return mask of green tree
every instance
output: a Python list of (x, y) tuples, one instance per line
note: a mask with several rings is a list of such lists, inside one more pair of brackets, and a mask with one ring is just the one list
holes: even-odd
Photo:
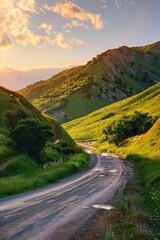
[(10, 130), (9, 136), (11, 137), (14, 142), (16, 146), (20, 151), (25, 153), (30, 156), (36, 158), (37, 161), (41, 161), (41, 157), (43, 150), (44, 147), (47, 141), (52, 137), (53, 137), (53, 133), (50, 131), (50, 127), (47, 125), (42, 124), (42, 123), (37, 120), (30, 118), (26, 118), (28, 119), (23, 119), (19, 121), (16, 127), (11, 129)]
[(110, 143), (115, 143), (113, 144), (119, 145), (123, 143), (127, 138), (144, 133), (151, 128), (151, 127), (154, 123), (156, 119), (155, 119), (148, 115), (148, 113), (141, 113), (137, 111), (135, 111), (133, 115), (124, 116), (120, 119), (117, 121), (115, 121), (110, 125), (103, 131), (106, 136), (106, 140)]
[(30, 114), (21, 109), (16, 109), (18, 110), (12, 110), (5, 112), (4, 117), (6, 125), (8, 129), (12, 129), (15, 128), (18, 122), (19, 121), (23, 119), (29, 118), (30, 116), (28, 115)]

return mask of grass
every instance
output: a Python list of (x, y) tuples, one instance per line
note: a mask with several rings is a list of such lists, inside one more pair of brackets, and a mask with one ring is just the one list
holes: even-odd
[(159, 222), (160, 216), (160, 160), (156, 160), (148, 158), (138, 155), (129, 155), (128, 154), (127, 159), (133, 163), (136, 169), (137, 174), (143, 187), (144, 192), (143, 195), (146, 208), (147, 206), (147, 210), (150, 214), (150, 219), (152, 222), (152, 226), (154, 230), (154, 232), (160, 235), (160, 230), (159, 232), (160, 226), (160, 220)]
[(17, 159), (10, 163), (6, 169), (1, 175), (0, 180), (0, 197), (4, 197), (20, 193), (38, 188), (53, 183), (70, 176), (75, 173), (83, 169), (88, 165), (89, 159), (87, 154), (83, 152), (84, 153), (75, 154), (71, 156), (64, 160), (58, 162), (58, 163), (54, 162), (47, 164), (42, 167), (38, 166), (35, 161), (27, 156), (21, 156)]
[[(152, 227), (153, 223), (152, 219), (150, 219), (150, 215), (146, 210), (144, 203), (144, 201), (142, 195), (143, 188), (141, 187), (139, 182), (139, 178), (133, 176), (128, 182), (123, 191), (124, 192), (121, 192), (119, 197), (114, 201), (115, 210), (112, 211), (115, 213), (111, 213), (113, 216), (113, 220), (112, 217), (108, 226), (107, 224), (107, 229), (106, 236), (105, 240), (113, 239), (118, 240), (138, 240), (136, 239), (145, 240), (150, 240), (159, 239), (157, 234), (159, 234), (154, 230), (156, 229)], [(126, 208), (128, 204), (129, 202), (129, 208)], [(124, 210), (124, 205), (125, 207), (125, 211)]]

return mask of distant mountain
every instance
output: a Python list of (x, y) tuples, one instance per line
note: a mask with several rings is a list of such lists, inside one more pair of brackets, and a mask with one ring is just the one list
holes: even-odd
[(157, 42), (150, 45), (139, 47), (134, 47), (130, 48), (126, 46), (123, 46), (117, 49), (109, 50), (95, 57), (85, 65), (72, 68), (64, 71), (56, 75), (45, 81), (41, 81), (31, 85), (26, 88), (21, 90), (20, 93), (30, 100), (39, 110), (52, 116), (60, 122), (62, 123), (85, 115), (93, 111), (117, 101), (131, 96), (146, 89), (160, 81), (160, 42)]

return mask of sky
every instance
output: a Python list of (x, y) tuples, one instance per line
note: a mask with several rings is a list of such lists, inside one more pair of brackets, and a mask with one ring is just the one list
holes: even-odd
[[(0, 0), (0, 85), (5, 85), (4, 82), (12, 81), (12, 86), (14, 80), (11, 73), (15, 73), (14, 78), (19, 77), (15, 74), (20, 71), (22, 73), (20, 78), (22, 82), (26, 76), (25, 72), (35, 73), (35, 69), (40, 71), (42, 75), (40, 80), (48, 76), (46, 75), (47, 69), (53, 69), (53, 73), (48, 72), (52, 77), (55, 68), (64, 68), (71, 65), (77, 65), (85, 63), (98, 54), (107, 50), (125, 45), (130, 46), (137, 46), (146, 45), (160, 40), (159, 16), (160, 6), (160, 0), (59, 0)], [(30, 74), (33, 80), (37, 81), (34, 75)], [(17, 83), (14, 88), (20, 88)], [(42, 68), (46, 74), (42, 73)], [(25, 80), (24, 86), (27, 84)]]

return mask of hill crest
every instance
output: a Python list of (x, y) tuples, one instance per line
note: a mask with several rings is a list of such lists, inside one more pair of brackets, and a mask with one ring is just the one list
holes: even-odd
[(160, 41), (143, 47), (134, 47), (132, 48), (125, 46), (116, 49), (108, 50), (95, 57), (85, 65), (72, 68), (64, 71), (56, 75), (45, 81), (35, 83), (20, 91), (20, 93), (26, 97), (41, 111), (50, 115), (62, 123), (82, 116), (107, 105), (125, 98), (127, 98), (159, 82), (160, 78), (160, 54), (159, 49)]

